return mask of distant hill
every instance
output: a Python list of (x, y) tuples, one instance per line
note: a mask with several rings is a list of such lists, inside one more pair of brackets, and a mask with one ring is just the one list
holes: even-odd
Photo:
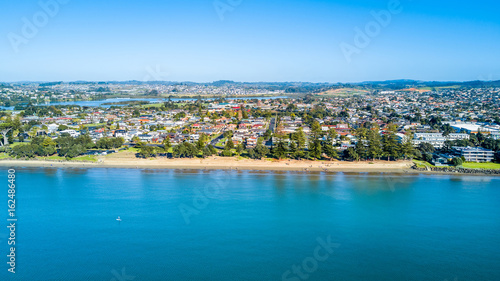
[(412, 89), (427, 90), (437, 90), (449, 88), (471, 88), (500, 87), (500, 80), (494, 81), (468, 81), (464, 82), (448, 81), (423, 81), (407, 79), (397, 79), (399, 80), (375, 81), (371, 81), (351, 83), (323, 83), (301, 82), (237, 82), (230, 80), (222, 80), (206, 83), (201, 83), (186, 81), (182, 82), (166, 81), (139, 81), (135, 80), (125, 81), (81, 81), (63, 82), (59, 81), (55, 82), (31, 82), (27, 81), (12, 83), (0, 83), (4, 87), (15, 85), (37, 85), (40, 87), (47, 87), (64, 84), (77, 85), (85, 85), (104, 86), (110, 84), (135, 85), (153, 85), (194, 86), (198, 85), (220, 87), (224, 86), (229, 87), (239, 87), (253, 89), (264, 89), (274, 91), (281, 90), (288, 94), (301, 93), (319, 93), (341, 89), (355, 89), (365, 91), (398, 90)]

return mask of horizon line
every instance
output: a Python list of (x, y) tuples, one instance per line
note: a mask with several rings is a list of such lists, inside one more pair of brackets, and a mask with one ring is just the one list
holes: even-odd
[(9, 81), (0, 81), (0, 83), (8, 83), (12, 84), (17, 83), (75, 83), (79, 82), (88, 83), (98, 83), (102, 82), (111, 83), (137, 82), (144, 83), (184, 83), (205, 84), (209, 84), (217, 82), (242, 83), (299, 83), (322, 84), (358, 84), (369, 83), (392, 82), (406, 82), (429, 83), (456, 83), (479, 82), (496, 82), (500, 81), (500, 80), (480, 80), (482, 79), (456, 81), (450, 80), (426, 80), (404, 79), (375, 80), (368, 81), (346, 82), (321, 82), (299, 81), (237, 81), (225, 79), (222, 79), (209, 82), (208, 81), (200, 82), (191, 81), (187, 80), (183, 81), (161, 80), (154, 80), (144, 81), (132, 79), (133, 80), (31, 80)]

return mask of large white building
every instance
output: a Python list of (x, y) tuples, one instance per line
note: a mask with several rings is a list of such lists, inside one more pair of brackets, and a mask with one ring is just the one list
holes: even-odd
[(462, 157), (464, 157), (466, 162), (489, 162), (493, 161), (494, 157), (494, 152), (491, 150), (486, 149), (479, 147), (453, 147), (456, 153)]
[(486, 134), (498, 135), (500, 132), (500, 126), (496, 125), (487, 125), (480, 123), (475, 123), (469, 122), (465, 123), (455, 122), (445, 122), (443, 123), (447, 123), (457, 132), (465, 132), (468, 134), (472, 134), (470, 133), (476, 134), (480, 132)]
[(468, 134), (458, 133), (452, 133), (445, 137), (442, 133), (415, 133), (414, 136), (413, 142), (416, 147), (422, 143), (429, 143), (435, 147), (436, 148), (441, 148), (444, 146), (444, 142), (448, 140), (449, 141), (466, 139), (470, 139)]
[(77, 137), (81, 134), (75, 130), (71, 129), (66, 129), (68, 130), (64, 130), (60, 132), (61, 134), (66, 133), (70, 135), (72, 137)]

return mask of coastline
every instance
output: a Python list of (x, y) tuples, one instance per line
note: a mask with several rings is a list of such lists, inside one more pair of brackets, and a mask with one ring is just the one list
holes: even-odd
[(114, 168), (137, 169), (157, 169), (180, 170), (230, 170), (253, 171), (276, 171), (312, 172), (315, 173), (319, 172), (334, 173), (342, 172), (355, 173), (375, 173), (408, 174), (456, 175), (495, 176), (499, 176), (498, 174), (445, 172), (433, 171), (425, 171), (413, 169), (413, 162), (409, 161), (376, 161), (370, 162), (322, 161), (290, 160), (258, 160), (216, 157), (211, 157), (204, 159), (167, 159), (163, 158), (155, 159), (140, 159), (125, 155), (121, 157), (112, 156), (101, 157), (98, 162), (57, 161), (39, 160), (0, 160), (0, 167), (35, 167), (48, 168), (52, 167), (57, 168)]
[(275, 160), (259, 160), (213, 157), (202, 159), (160, 159), (118, 158), (105, 158), (100, 158), (98, 162), (57, 161), (41, 160), (0, 160), (0, 166), (23, 167), (57, 167), (80, 168), (84, 167), (93, 168), (128, 168), (151, 169), (180, 169), (203, 170), (250, 170), (273, 171), (289, 171), (320, 172), (329, 171), (334, 172), (338, 171), (357, 172), (402, 172), (409, 169), (411, 165), (409, 161), (394, 162), (378, 161), (371, 164), (367, 162), (314, 161), (284, 160), (279, 161)]

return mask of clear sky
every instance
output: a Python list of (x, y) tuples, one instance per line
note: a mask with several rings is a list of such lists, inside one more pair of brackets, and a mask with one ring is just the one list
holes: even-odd
[(399, 6), (396, 0), (351, 1), (303, 0), (273, 0), (143, 0), (139, 1), (119, 0), (44, 0), (38, 1), (24, 0), (20, 1), (3, 1), (0, 5), (0, 81), (155, 80), (210, 82), (215, 80), (264, 81), (350, 82), (399, 79), (408, 79), (446, 81), (483, 80), (500, 80), (500, 2), (491, 0), (479, 1), (457, 1), (401, 0)]

